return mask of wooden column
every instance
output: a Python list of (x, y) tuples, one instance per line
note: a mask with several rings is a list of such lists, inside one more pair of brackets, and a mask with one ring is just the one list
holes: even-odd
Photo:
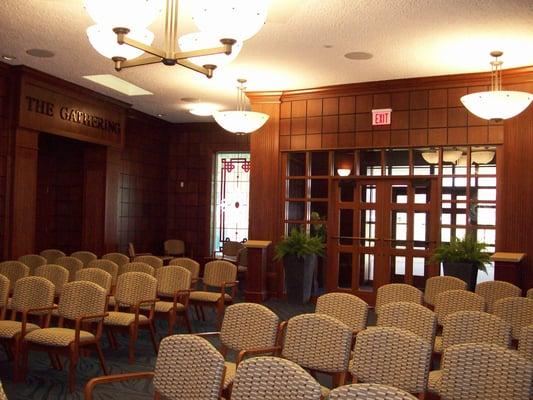
[(243, 244), (248, 250), (248, 261), (246, 277), (246, 283), (244, 292), (246, 301), (261, 303), (267, 299), (267, 254), (271, 241), (249, 240)]
[(107, 147), (107, 154), (106, 185), (105, 194), (105, 213), (104, 244), (103, 249), (104, 253), (113, 252), (118, 250), (118, 219), (120, 203), (119, 198), (120, 181), (121, 161), (121, 151), (110, 147)]

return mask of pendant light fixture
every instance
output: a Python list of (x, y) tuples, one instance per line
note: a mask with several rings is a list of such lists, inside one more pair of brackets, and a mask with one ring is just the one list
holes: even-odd
[(212, 114), (216, 122), (224, 129), (235, 134), (240, 135), (248, 134), (257, 130), (265, 124), (269, 117), (267, 114), (246, 110), (245, 87), (246, 79), (238, 79), (239, 85), (237, 88), (237, 110), (229, 111), (217, 111)]
[(527, 92), (513, 91), (506, 91), (502, 90), (501, 75), (501, 66), (503, 62), (497, 59), (502, 56), (503, 52), (499, 51), (494, 51), (489, 54), (496, 59), (490, 62), (492, 66), (491, 79), (491, 90), (489, 91), (472, 93), (461, 97), (461, 101), (466, 108), (472, 113), (480, 118), (498, 122), (505, 119), (511, 118), (519, 114), (526, 109), (533, 100), (533, 95)]

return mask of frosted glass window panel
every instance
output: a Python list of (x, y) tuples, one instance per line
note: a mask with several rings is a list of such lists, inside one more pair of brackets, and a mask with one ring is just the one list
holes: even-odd
[(407, 192), (408, 194), (408, 190), (406, 185), (393, 185), (392, 188), (392, 197), (391, 201), (392, 203), (401, 204), (407, 204), (408, 197)]
[(451, 229), (449, 228), (442, 228), (441, 231), (441, 242), (445, 243), (449, 243), (451, 239)]
[(485, 189), (479, 188), (477, 191), (477, 200), (484, 201), (495, 201), (496, 199), (496, 189)]
[(451, 223), (451, 214), (447, 212), (445, 214), (444, 211), (441, 215), (441, 224), (444, 225), (450, 225)]
[(371, 185), (362, 185), (361, 188), (361, 201), (365, 203), (375, 203), (376, 201), (376, 187), (377, 186), (369, 184)]
[(473, 222), (474, 222), (478, 225), (488, 225), (495, 226), (496, 222), (496, 204), (483, 204), (479, 203), (472, 206), (472, 211), (474, 218), (472, 218)]
[(484, 243), (488, 245), (495, 245), (495, 243), (496, 233), (494, 229), (477, 229), (477, 237), (478, 241)]
[(442, 196), (442, 200), (451, 200), (452, 198), (451, 194), (443, 193)]
[(455, 232), (455, 236), (460, 239), (464, 239), (466, 232), (466, 230), (461, 228), (462, 229), (456, 229)]
[(466, 209), (467, 207), (466, 208), (466, 203), (456, 203), (456, 208), (459, 209)]
[(373, 291), (374, 266), (375, 268), (374, 259), (374, 254), (361, 254), (360, 257), (359, 280), (359, 290), (366, 291)]
[(426, 262), (425, 258), (421, 257), (413, 257), (413, 275), (416, 276), (425, 276), (425, 268)]
[(494, 263), (491, 263), (486, 265), (487, 272), (479, 271), (478, 274), (477, 279), (477, 283), (479, 283), (487, 281), (493, 281), (494, 279)]
[[(485, 165), (479, 165), (476, 169), (475, 171), (477, 175), (496, 175), (496, 165), (492, 164), (489, 164)], [(493, 162), (494, 164), (494, 159)]]
[(457, 214), (456, 215), (456, 222), (455, 220), (456, 225), (466, 226), (466, 214), (459, 213)]
[(381, 151), (359, 151), (359, 167), (360, 175), (367, 176), (378, 176), (382, 175), (381, 170)]
[(431, 191), (429, 186), (426, 187), (422, 186), (418, 186), (416, 187), (415, 188), (415, 193), (414, 198), (415, 204), (425, 204), (429, 202), (431, 197), (430, 195)]
[(405, 275), (406, 267), (406, 261), (405, 257), (401, 256), (393, 256), (395, 257), (391, 257), (393, 263), (393, 267), (394, 275)]
[(414, 226), (413, 235), (414, 245), (414, 249), (418, 249), (422, 250), (426, 248), (426, 242), (428, 239), (428, 232), (427, 228), (428, 224), (428, 214), (425, 212), (414, 212)]
[(479, 177), (477, 178), (471, 178), (471, 186), (475, 186), (476, 184), (476, 179), (477, 181), (477, 185), (480, 187), (496, 187), (496, 177)]
[[(361, 236), (367, 238), (375, 238), (376, 220), (376, 211), (372, 209), (365, 210), (361, 210)], [(375, 247), (375, 240), (365, 240), (367, 241), (362, 240), (361, 244), (366, 247)]]
[(453, 187), (454, 185), (453, 178), (452, 178), (447, 177), (442, 179), (442, 186), (445, 187)]
[(467, 181), (466, 177), (455, 177), (454, 180), (454, 185), (452, 186), (459, 187), (466, 187), (467, 183)]

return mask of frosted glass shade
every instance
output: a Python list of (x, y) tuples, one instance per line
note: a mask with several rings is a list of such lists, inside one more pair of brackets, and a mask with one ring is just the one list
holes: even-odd
[(255, 131), (260, 128), (265, 124), (269, 117), (267, 114), (250, 111), (218, 111), (213, 113), (213, 116), (216, 122), (224, 129), (233, 133), (240, 134), (247, 134)]
[(487, 91), (469, 94), (461, 97), (461, 101), (468, 110), (475, 115), (483, 119), (492, 120), (496, 121), (513, 117), (525, 110), (533, 100), (533, 95), (526, 92), (510, 91)]
[(191, 14), (196, 25), (200, 31), (208, 33), (219, 39), (226, 38), (231, 38), (239, 41), (243, 41), (248, 39), (255, 35), (262, 27), (266, 21), (270, 0), (195, 0), (192, 4)]
[(133, 29), (145, 28), (155, 21), (155, 20), (161, 13), (165, 5), (165, 0), (84, 0), (84, 4), (85, 8), (91, 17), (97, 24), (106, 25), (112, 27), (123, 27)]
[[(117, 56), (118, 57), (123, 57), (128, 60), (141, 56), (144, 52), (143, 51), (126, 44), (121, 45), (117, 43), (117, 36), (109, 26), (94, 25), (86, 29), (87, 35), (91, 44), (95, 49), (99, 53), (105, 57), (110, 58)], [(148, 30), (140, 28), (142, 29), (131, 31), (127, 36), (148, 45), (152, 43), (154, 39), (154, 34)]]
[(471, 161), (472, 163), (483, 164), (488, 164), (494, 157), (494, 151), (473, 151), (471, 154)]
[(194, 115), (201, 116), (211, 116), (216, 111), (218, 106), (214, 104), (204, 103), (198, 103), (189, 109), (189, 112)]
[[(178, 40), (178, 45), (182, 51), (189, 51), (212, 48), (221, 47), (222, 45), (219, 39), (203, 32), (197, 32), (193, 33), (190, 33), (180, 37)], [(236, 42), (232, 47), (232, 51), (230, 55), (222, 54), (217, 54), (213, 55), (189, 58), (189, 61), (200, 66), (211, 64), (218, 66), (226, 65), (235, 59), (238, 55), (242, 47), (242, 42)]]
[(443, 153), (443, 161), (445, 162), (449, 162), (453, 163), (457, 162), (462, 155), (462, 151), (458, 150), (445, 150)]
[(438, 164), (439, 159), (439, 155), (438, 151), (434, 152), (424, 152), (421, 154), (424, 160), (429, 164)]
[(351, 171), (351, 169), (342, 168), (338, 168), (337, 171), (338, 175), (343, 177), (348, 176), (350, 175)]

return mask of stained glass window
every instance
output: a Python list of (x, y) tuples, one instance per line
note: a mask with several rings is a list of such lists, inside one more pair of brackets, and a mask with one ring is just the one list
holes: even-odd
[(250, 170), (251, 166), (249, 153), (218, 152), (216, 155), (213, 179), (214, 188), (213, 192), (214, 196), (212, 201), (213, 207), (213, 212), (211, 220), (212, 233), (211, 237), (212, 251), (220, 251), (223, 241), (228, 240), (241, 242), (248, 238), (249, 184)]

